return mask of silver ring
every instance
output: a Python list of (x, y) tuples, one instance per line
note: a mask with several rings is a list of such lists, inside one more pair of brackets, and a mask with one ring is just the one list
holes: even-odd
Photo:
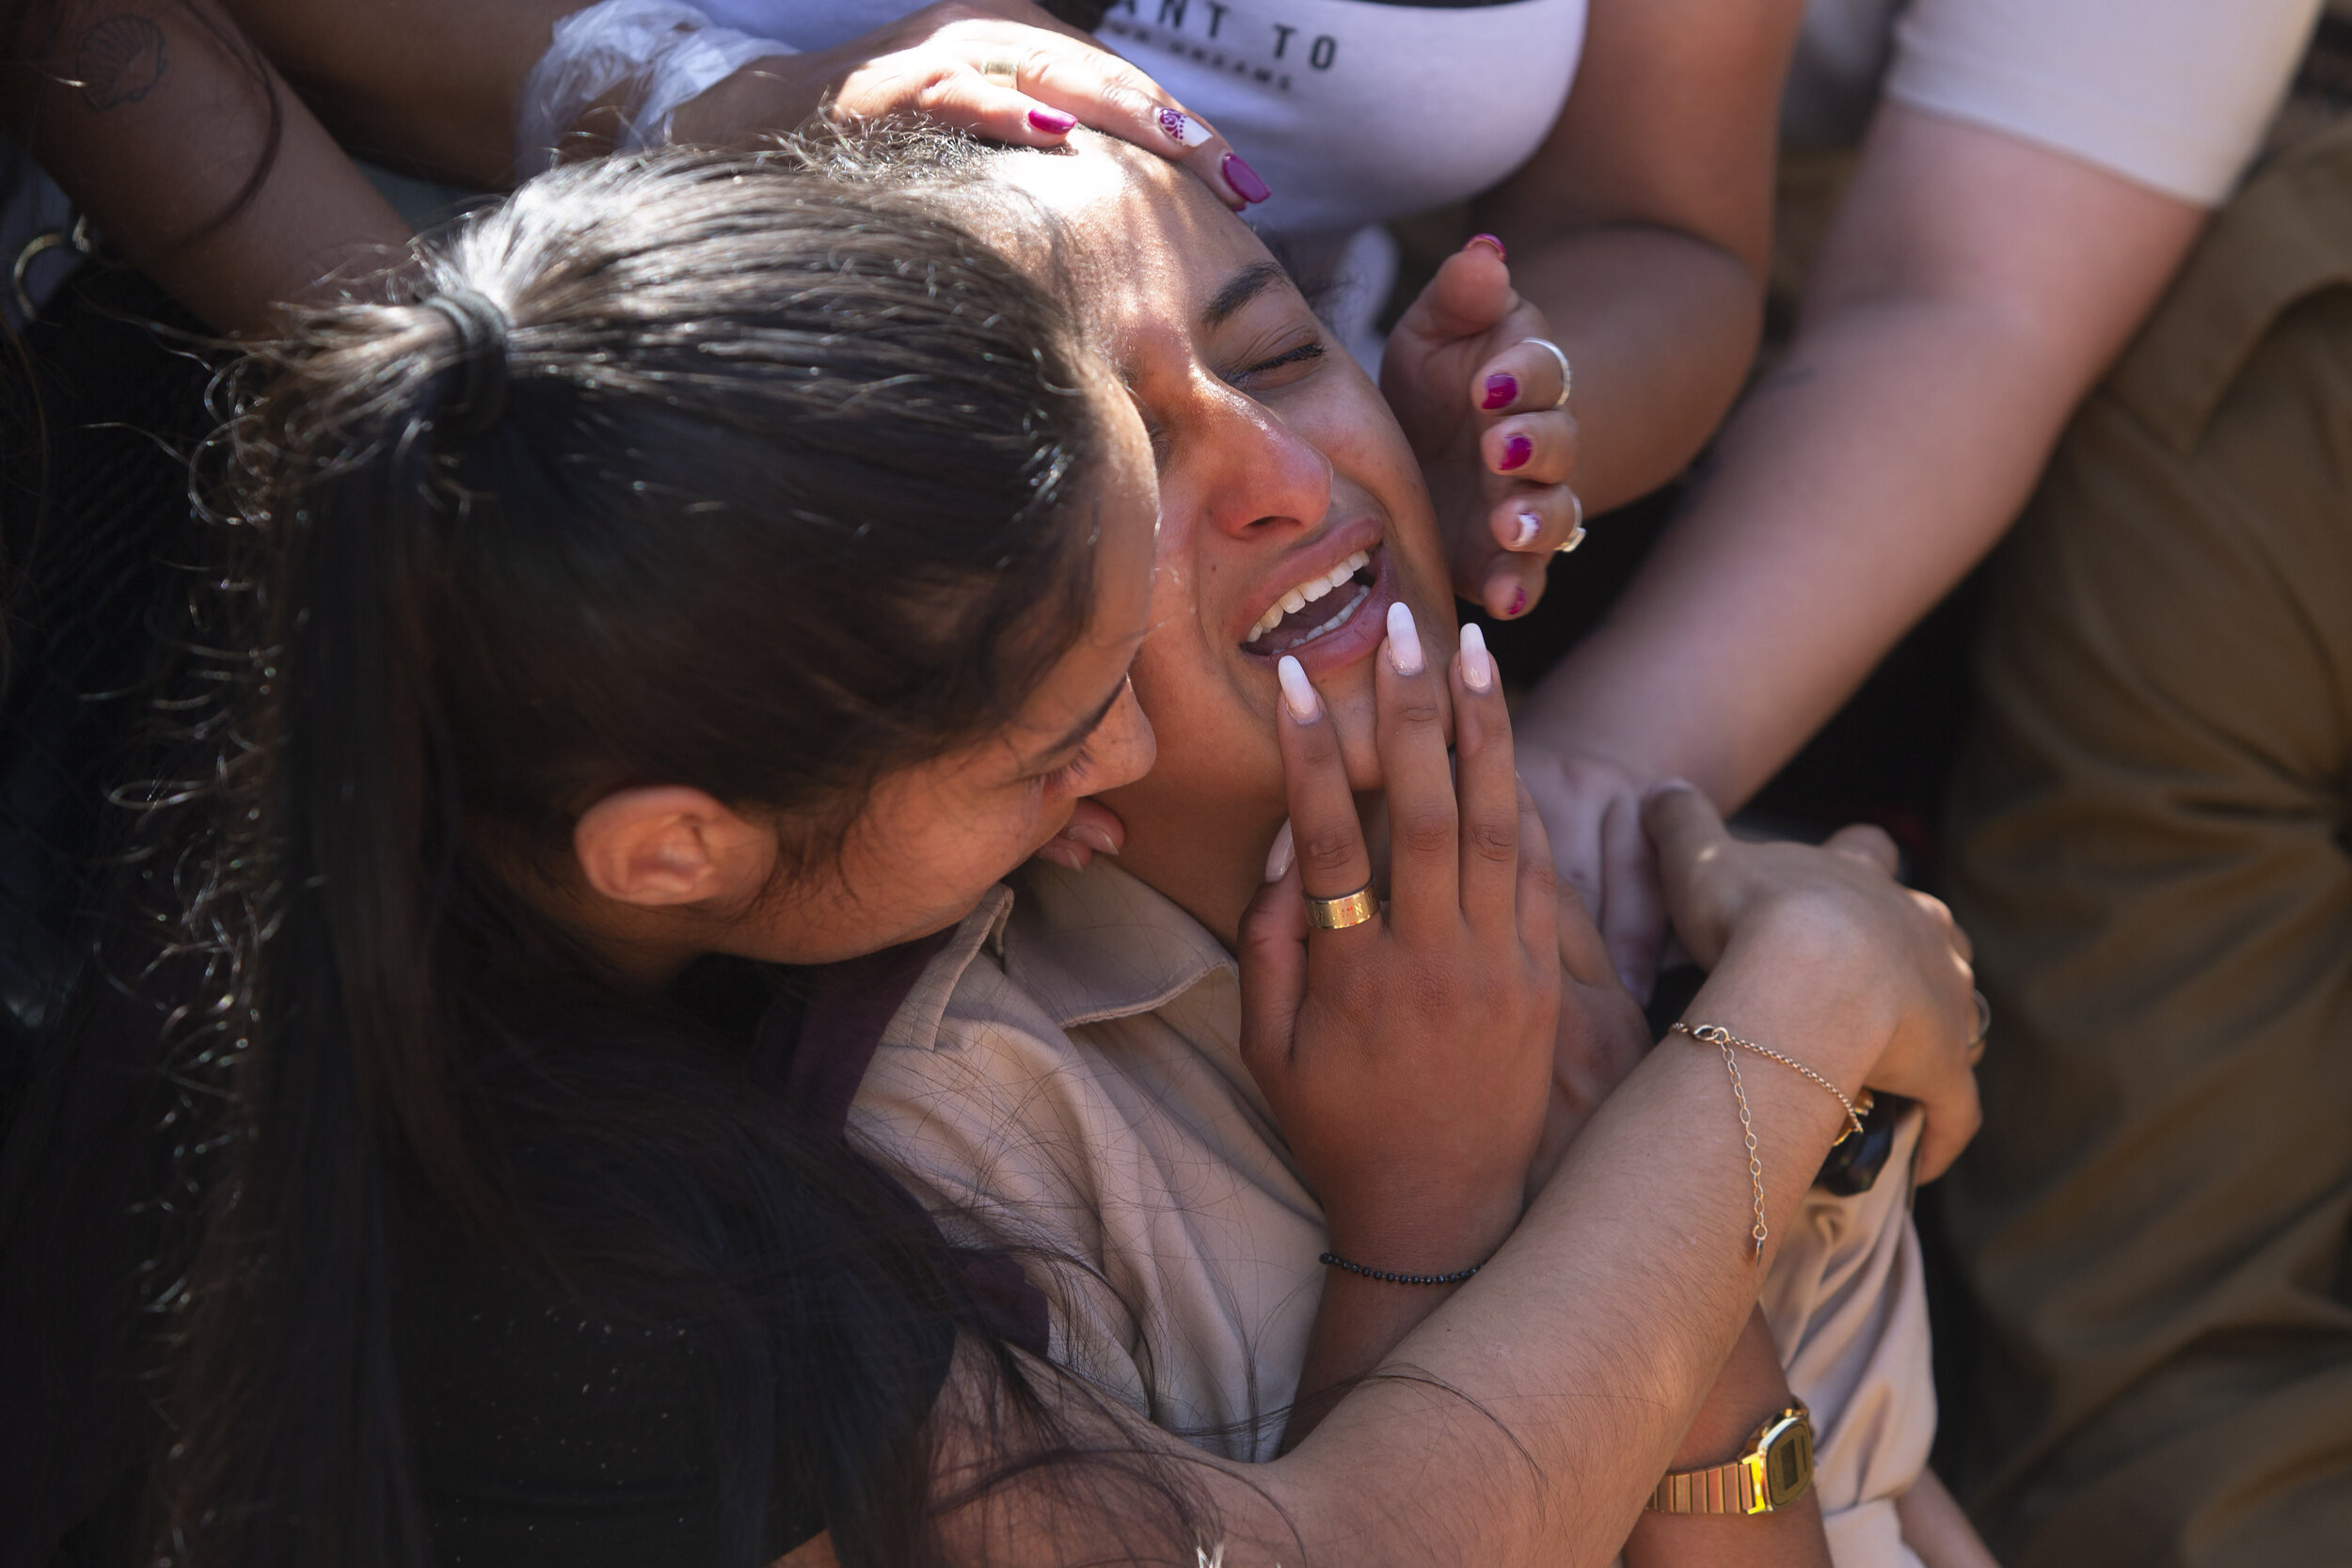
[(1969, 1064), (1972, 1068), (1983, 1057), (1992, 1026), (1992, 1011), (1989, 1001), (1980, 989), (1972, 989), (1972, 995), (1977, 1016), (1976, 1031), (1966, 1046)]
[(1571, 532), (1565, 542), (1556, 547), (1555, 553), (1564, 554), (1575, 551), (1587, 537), (1587, 530), (1584, 524), (1584, 510), (1581, 498), (1571, 489), (1569, 493), (1574, 512), (1574, 521)]
[(999, 82), (1011, 90), (1019, 91), (1019, 58), (1009, 56), (991, 56), (980, 62), (978, 71), (986, 79)]
[(1561, 373), (1562, 387), (1558, 397), (1549, 408), (1557, 409), (1568, 403), (1573, 382), (1572, 369), (1567, 355), (1555, 343), (1544, 338), (1531, 338), (1520, 341), (1522, 344), (1530, 344), (1543, 348), (1558, 361)]

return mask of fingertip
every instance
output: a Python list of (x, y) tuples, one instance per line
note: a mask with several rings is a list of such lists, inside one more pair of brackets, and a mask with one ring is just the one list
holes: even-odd
[(1281, 881), (1290, 874), (1295, 863), (1294, 832), (1290, 820), (1286, 817), (1277, 832), (1268, 854), (1263, 880), (1268, 884)]
[(1301, 725), (1311, 723), (1320, 714), (1321, 706), (1318, 695), (1297, 658), (1284, 654), (1278, 661), (1278, 678), (1286, 706), (1295, 721)]
[(1655, 781), (1645, 788), (1641, 798), (1642, 805), (1645, 810), (1655, 801), (1668, 794), (1680, 791), (1697, 793), (1695, 786), (1686, 780), (1671, 776)]
[(1029, 126), (1042, 135), (1057, 137), (1065, 136), (1079, 123), (1076, 116), (1058, 110), (1039, 106), (1028, 109), (1025, 119)]
[(1481, 602), (1489, 616), (1502, 622), (1519, 619), (1534, 606), (1535, 596), (1527, 579), (1530, 575), (1540, 577), (1545, 562), (1518, 557), (1506, 557), (1496, 562), (1486, 580)]
[(1460, 629), (1457, 663), (1464, 687), (1471, 692), (1483, 695), (1492, 691), (1496, 679), (1496, 665), (1486, 644), (1482, 628), (1476, 621), (1469, 621)]

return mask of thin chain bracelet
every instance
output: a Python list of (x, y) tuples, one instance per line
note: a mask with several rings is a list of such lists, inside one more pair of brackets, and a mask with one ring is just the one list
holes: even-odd
[(1483, 1262), (1454, 1273), (1439, 1275), (1411, 1275), (1380, 1270), (1357, 1263), (1327, 1250), (1319, 1255), (1319, 1262), (1325, 1266), (1339, 1268), (1360, 1276), (1386, 1283), (1422, 1286), (1438, 1286), (1461, 1283), (1475, 1275), (1484, 1266)]
[(1761, 1179), (1761, 1164), (1748, 1104), (1732, 1046), (1726, 1039), (1699, 1036), (1696, 1031), (1683, 1030), (1693, 1037), (1717, 1045), (1722, 1054), (1732, 1086), (1748, 1157), (1754, 1201), (1755, 1222), (1751, 1233), (1754, 1244), (1752, 1261), (1760, 1265), (1762, 1248), (1769, 1235), (1765, 1213), (1765, 1196)]
[(1671, 1027), (1696, 1039), (1726, 1049), (1735, 1046), (1773, 1060), (1804, 1076), (1836, 1099), (1845, 1112), (1852, 1133), (1858, 1136), (1867, 1135), (1860, 1114), (1852, 1101), (1838, 1088), (1808, 1066), (1778, 1052), (1733, 1035), (1724, 1026), (1713, 1024), (1692, 1025), (1677, 1020)]

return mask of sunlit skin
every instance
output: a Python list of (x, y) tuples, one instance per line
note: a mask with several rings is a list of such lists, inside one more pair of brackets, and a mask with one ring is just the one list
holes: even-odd
[[(1352, 784), (1361, 792), (1377, 788), (1372, 665), (1391, 602), (1401, 597), (1415, 613), (1430, 662), (1441, 667), (1454, 653), (1454, 600), (1420, 468), (1375, 386), (1325, 328), (1263, 245), (1193, 180), (1117, 142), (1078, 132), (1076, 154), (1005, 156), (995, 176), (1033, 196), (1055, 218), (1089, 326), (1125, 381), (1153, 444), (1163, 515), (1150, 637), (1134, 664), (1135, 688), (1159, 728), (1185, 738), (1142, 780), (1102, 795), (1128, 824), (1121, 863), (1179, 902), (1230, 944), (1286, 806), (1275, 717), (1279, 689), (1272, 653), (1244, 646), (1263, 612), (1288, 589), (1368, 549), (1370, 590), (1344, 626), (1295, 650), (1340, 726)], [(1020, 235), (990, 236), (1018, 249)]]
[(1008, 726), (940, 757), (882, 777), (835, 858), (787, 869), (784, 826), (753, 802), (730, 806), (683, 783), (635, 787), (607, 795), (584, 811), (574, 832), (572, 857), (526, 881), (536, 899), (636, 984), (658, 989), (702, 954), (719, 952), (778, 964), (831, 961), (871, 952), (953, 926), (1001, 879), (1063, 830), (1080, 798), (1138, 779), (1152, 764), (1155, 743), (1126, 675), (1149, 627), (1158, 505), (1149, 439), (1130, 402), (1099, 368), (1088, 390), (1104, 423), (1106, 457), (1076, 503), (1092, 524), (1094, 602), (1089, 624)]

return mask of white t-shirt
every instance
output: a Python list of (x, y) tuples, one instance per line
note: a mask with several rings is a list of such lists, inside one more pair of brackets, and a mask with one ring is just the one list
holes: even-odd
[[(1097, 33), (1100, 42), (1134, 61), (1174, 97), (1216, 125), (1273, 190), (1273, 198), (1248, 214), (1261, 230), (1285, 236), (1348, 234), (1363, 226), (1454, 202), (1494, 185), (1527, 160), (1554, 124), (1574, 77), (1584, 33), (1585, 0), (1524, 0), (1430, 6), (1373, 0), (1115, 0)], [(918, 8), (909, 0), (699, 0), (721, 23), (805, 49), (830, 47)]]
[(1858, 135), (1882, 71), (1884, 96), (1908, 107), (1990, 128), (2064, 152), (2192, 204), (2211, 207), (2224, 200), (2258, 148), (2303, 53), (2323, 0), (1810, 0), (1783, 119), (1792, 142), (1820, 144)]
[[(1247, 217), (1310, 287), (1323, 291), (1318, 306), (1360, 356), (1374, 352), (1369, 321), (1387, 296), (1396, 255), (1379, 223), (1465, 199), (1500, 182), (1531, 156), (1556, 122), (1581, 56), (1587, 0), (1473, 0), (1424, 6), (1406, 0), (1116, 0), (1096, 34), (1103, 44), (1135, 62), (1176, 99), (1215, 125), (1274, 193)], [(919, 8), (914, 0), (697, 0), (719, 23), (806, 50), (829, 48)]]

